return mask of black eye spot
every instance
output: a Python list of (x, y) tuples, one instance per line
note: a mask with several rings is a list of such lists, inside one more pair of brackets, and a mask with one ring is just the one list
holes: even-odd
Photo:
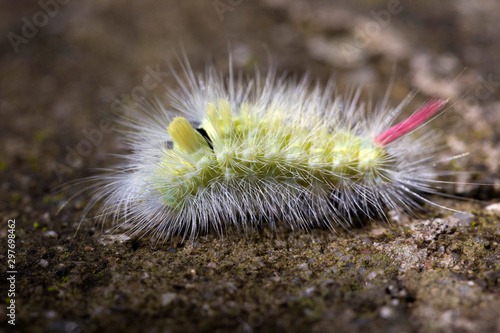
[(212, 150), (213, 152), (213, 146), (212, 141), (209, 136), (208, 134), (203, 128), (199, 127), (200, 128), (196, 128), (196, 129), (203, 137), (209, 146)]

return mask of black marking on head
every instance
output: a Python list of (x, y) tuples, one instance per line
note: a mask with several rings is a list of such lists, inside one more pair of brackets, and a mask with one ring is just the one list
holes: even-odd
[(209, 146), (212, 151), (213, 151), (213, 145), (212, 141), (209, 136), (207, 132), (201, 127), (197, 128), (196, 127), (196, 131), (198, 131), (203, 137)]

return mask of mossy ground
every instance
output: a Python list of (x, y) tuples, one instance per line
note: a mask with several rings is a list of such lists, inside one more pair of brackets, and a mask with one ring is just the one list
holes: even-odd
[[(445, 186), (445, 192), (481, 199), (481, 203), (431, 198), (449, 207), (467, 212), (461, 215), (428, 207), (419, 217), (406, 218), (391, 214), (391, 225), (378, 221), (347, 232), (271, 230), (265, 227), (247, 234), (230, 232), (222, 238), (210, 233), (193, 241), (157, 243), (148, 239), (129, 239), (119, 233), (108, 237), (91, 221), (78, 224), (90, 195), (79, 194), (57, 215), (58, 208), (78, 190), (74, 188), (57, 190), (62, 183), (88, 176), (90, 168), (105, 167), (115, 163), (107, 154), (123, 151), (118, 134), (105, 131), (101, 115), (113, 112), (113, 97), (132, 102), (134, 93), (142, 86), (150, 98), (164, 94), (163, 84), (173, 84), (165, 61), (176, 61), (172, 49), (178, 50), (180, 38), (196, 72), (203, 69), (209, 55), (222, 72), (227, 71), (227, 40), (231, 40), (235, 64), (251, 73), (256, 63), (265, 67), (268, 49), (276, 59), (279, 69), (301, 74), (308, 70), (325, 82), (332, 71), (337, 73), (340, 92), (347, 80), (365, 83), (368, 91), (384, 92), (395, 61), (398, 65), (390, 100), (396, 105), (413, 87), (421, 90), (410, 109), (436, 94), (446, 98), (458, 97), (468, 91), (478, 104), (455, 103), (456, 110), (436, 120), (433, 128), (445, 134), (446, 156), (472, 151), (471, 157), (450, 161), (455, 170), (471, 170), (479, 174), (457, 176), (460, 182), (498, 183), (499, 155), (498, 68), (498, 5), (484, 0), (472, 2), (448, 1), (402, 2), (405, 10), (391, 16), (391, 23), (346, 59), (336, 46), (355, 42), (356, 30), (375, 20), (370, 10), (386, 10), (387, 2), (367, 0), (355, 4), (314, 1), (243, 1), (220, 16), (211, 1), (122, 2), (112, 1), (69, 2), (15, 54), (7, 37), (0, 43), (0, 135), (1, 219), (16, 219), (17, 321), (14, 330), (36, 332), (144, 331), (148, 332), (231, 331), (464, 332), (493, 332), (500, 327), (500, 216), (483, 209), (487, 203), (498, 201), (499, 191), (495, 186)], [(2, 37), (12, 31), (21, 35), (23, 15), (30, 19), (41, 7), (6, 1), (0, 11)], [(95, 144), (77, 160), (68, 156), (94, 129), (101, 129), (102, 137), (94, 136)], [(157, 70), (157, 87), (148, 79), (143, 87), (148, 70)], [(6, 241), (2, 241), (0, 256), (6, 262)], [(4, 272), (2, 276), (2, 299), (6, 301)], [(0, 231), (3, 240), (8, 236), (5, 226)], [(6, 306), (2, 306), (0, 316), (6, 318)]]
[[(452, 216), (391, 225), (375, 224), (336, 234), (327, 230), (315, 229), (308, 232), (295, 232), (265, 228), (246, 234), (230, 232), (222, 238), (210, 234), (191, 241), (176, 240), (156, 245), (149, 239), (138, 239), (99, 235), (91, 226), (83, 225), (75, 238), (73, 227), (60, 231), (57, 240), (44, 235), (44, 222), (36, 228), (30, 225), (22, 228), (17, 243), (22, 250), (18, 253), (19, 327), (46, 328), (56, 331), (63, 325), (84, 331), (95, 331), (110, 328), (120, 331), (135, 331), (166, 327), (173, 331), (232, 331), (236, 329), (266, 331), (283, 330), (300, 332), (307, 328), (313, 331), (366, 331), (392, 329), (399, 331), (440, 331), (445, 329), (493, 331), (497, 328), (500, 305), (500, 245), (498, 217), (477, 214), (466, 226)], [(41, 259), (49, 262), (44, 268)]]

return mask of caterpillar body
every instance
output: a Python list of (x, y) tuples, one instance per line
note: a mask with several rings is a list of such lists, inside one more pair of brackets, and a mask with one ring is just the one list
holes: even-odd
[(226, 80), (210, 65), (204, 75), (196, 76), (185, 62), (182, 75), (172, 71), (181, 89), (169, 91), (169, 107), (159, 103), (147, 103), (135, 111), (134, 118), (121, 121), (131, 130), (126, 133), (132, 153), (124, 155), (125, 161), (97, 179), (94, 195), (88, 207), (102, 201), (98, 215), (112, 218), (116, 225), (127, 225), (130, 232), (149, 233), (165, 240), (175, 235), (194, 237), (211, 229), (221, 233), (229, 227), (244, 230), (267, 223), (274, 229), (278, 223), (286, 223), (293, 229), (322, 225), (332, 229), (338, 226), (349, 227), (360, 217), (384, 216), (384, 209), (413, 210), (423, 202), (431, 202), (420, 194), (438, 192), (433, 186), (435, 177), (432, 167), (435, 149), (426, 135), (410, 139), (407, 134), (416, 130), (440, 110), (446, 102), (433, 98), (406, 120), (391, 127), (394, 119), (409, 102), (411, 95), (393, 109), (389, 108), (385, 99), (371, 110), (359, 101), (359, 90), (347, 98), (335, 94), (332, 82), (324, 88), (312, 84), (307, 77), (298, 82), (284, 77), (278, 77), (272, 69), (263, 79), (259, 76), (245, 80), (231, 71)]

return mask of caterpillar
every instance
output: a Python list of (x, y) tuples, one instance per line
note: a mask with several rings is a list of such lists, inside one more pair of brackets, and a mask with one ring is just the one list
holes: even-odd
[(150, 234), (159, 239), (168, 239), (176, 235), (193, 238), (210, 230), (223, 234), (229, 227), (244, 231), (267, 224), (274, 229), (281, 223), (295, 229), (325, 226), (334, 230), (338, 227), (349, 228), (360, 218), (372, 219), (385, 216), (386, 209), (413, 211), (426, 203), (435, 204), (425, 195), (438, 193), (434, 168), (436, 148), (432, 135), (412, 135), (440, 112), (447, 101), (436, 98), (431, 99), (405, 120), (394, 125), (394, 120), (410, 102), (414, 95), (410, 94), (395, 108), (387, 107), (388, 94), (373, 107), (360, 101), (360, 89), (354, 90), (346, 97), (336, 94), (333, 79), (324, 87), (305, 76), (301, 81), (278, 75), (273, 68), (263, 77), (243, 78), (243, 74), (234, 75), (231, 64), (228, 77), (221, 76), (213, 66), (208, 66), (204, 74), (194, 75), (189, 62), (181, 61), (182, 73), (170, 69), (180, 88), (168, 90), (169, 104), (147, 101), (120, 122), (129, 129), (124, 133), (131, 152), (123, 156), (124, 162), (95, 177), (93, 195), (86, 210), (101, 201), (98, 216), (112, 219), (114, 225), (127, 226), (131, 233)]

